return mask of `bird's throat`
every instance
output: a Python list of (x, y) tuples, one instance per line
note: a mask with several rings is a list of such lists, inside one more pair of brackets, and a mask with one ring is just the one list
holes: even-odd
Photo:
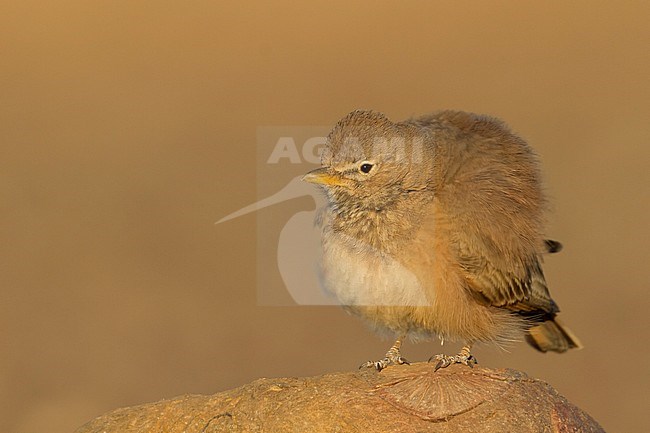
[(340, 207), (332, 209), (331, 218), (332, 229), (366, 244), (384, 253), (394, 252), (399, 246), (403, 246), (405, 241), (415, 236), (417, 230), (421, 223), (423, 215), (423, 210), (407, 209), (397, 203), (393, 203), (381, 208), (352, 208)]

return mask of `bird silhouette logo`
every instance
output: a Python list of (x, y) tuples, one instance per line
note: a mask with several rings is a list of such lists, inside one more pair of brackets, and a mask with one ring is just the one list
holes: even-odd
[[(285, 289), (295, 303), (299, 305), (339, 305), (338, 301), (322, 289), (319, 282), (317, 265), (320, 254), (320, 231), (314, 222), (318, 209), (323, 208), (326, 203), (324, 195), (311, 185), (301, 181), (301, 175), (294, 177), (278, 191), (221, 218), (215, 224), (220, 225), (237, 218), (304, 197), (310, 197), (313, 205), (292, 215), (282, 227), (278, 237), (275, 226), (258, 224), (258, 235), (269, 239), (277, 237), (276, 267), (270, 271), (279, 273)], [(324, 144), (323, 127), (259, 127), (258, 132), (258, 145), (261, 150), (271, 149), (271, 153), (259, 152), (258, 185), (264, 186), (271, 176), (286, 176), (286, 164), (291, 164), (293, 168), (297, 163), (304, 167), (303, 173), (320, 161), (318, 145)], [(258, 295), (264, 291), (278, 290), (269, 286), (268, 277), (258, 275)], [(298, 151), (295, 136), (307, 136), (302, 147), (302, 152)], [(261, 301), (260, 298), (277, 300), (278, 296), (263, 297), (258, 296), (258, 302), (275, 304), (279, 301)], [(263, 257), (264, 262), (268, 262), (268, 257)], [(258, 254), (268, 254), (259, 250)], [(279, 304), (287, 304), (284, 300)], [(286, 295), (279, 298), (286, 299)]]
[(271, 206), (275, 206), (297, 198), (308, 196), (313, 199), (314, 206), (312, 210), (300, 211), (291, 216), (280, 231), (277, 249), (277, 268), (288, 292), (295, 303), (299, 305), (338, 305), (336, 299), (323, 291), (318, 281), (316, 265), (319, 259), (320, 241), (320, 232), (314, 223), (317, 211), (325, 205), (325, 198), (311, 185), (307, 184), (301, 180), (302, 176), (296, 176), (287, 183), (282, 189), (271, 195), (236, 211), (220, 219), (216, 224), (222, 224), (226, 222), (263, 209)]

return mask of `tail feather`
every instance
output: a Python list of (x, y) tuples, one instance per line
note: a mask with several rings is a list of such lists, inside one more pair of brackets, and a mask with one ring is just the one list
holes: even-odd
[(551, 351), (561, 353), (573, 348), (580, 349), (583, 347), (579, 340), (572, 331), (561, 323), (557, 318), (553, 318), (535, 326), (531, 327), (526, 335), (526, 341), (534, 348), (542, 352)]
[(563, 245), (560, 242), (548, 239), (544, 241), (546, 249), (546, 252), (551, 253), (555, 253), (559, 252), (563, 249)]

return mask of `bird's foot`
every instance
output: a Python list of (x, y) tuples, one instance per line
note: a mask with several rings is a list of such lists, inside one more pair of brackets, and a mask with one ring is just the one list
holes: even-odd
[(437, 361), (437, 362), (434, 368), (434, 372), (440, 369), (440, 368), (444, 368), (456, 363), (459, 363), (467, 366), (471, 368), (478, 363), (477, 359), (470, 353), (470, 348), (466, 346), (456, 355), (451, 356), (449, 355), (440, 354), (432, 356), (429, 360), (429, 362)]
[(406, 359), (401, 356), (400, 349), (401, 342), (399, 339), (389, 350), (386, 354), (384, 358), (377, 361), (369, 361), (362, 364), (358, 369), (371, 368), (375, 368), (378, 372), (390, 365), (404, 365), (402, 364), (411, 365)]
[(378, 371), (382, 370), (390, 365), (404, 365), (402, 364), (411, 365), (408, 361), (400, 355), (394, 356), (387, 356), (377, 361), (368, 361), (362, 364), (359, 368), (361, 369), (374, 367)]

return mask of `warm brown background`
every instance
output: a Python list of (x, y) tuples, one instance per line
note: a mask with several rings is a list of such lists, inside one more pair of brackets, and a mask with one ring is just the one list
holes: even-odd
[[(649, 2), (378, 2), (260, 3), (201, 1), (4, 1), (0, 7), (0, 432), (67, 432), (107, 410), (187, 393), (212, 393), (262, 377), (306, 375), (353, 369), (361, 362), (384, 354), (388, 343), (373, 336), (360, 322), (332, 307), (258, 307), (255, 295), (255, 214), (215, 227), (214, 220), (255, 201), (256, 128), (260, 125), (330, 125), (352, 108), (377, 108), (396, 120), (442, 108), (459, 108), (503, 117), (540, 152), (554, 208), (548, 234), (565, 242), (565, 251), (547, 260), (546, 273), (565, 320), (582, 339), (587, 349), (560, 356), (541, 355), (522, 344), (506, 355), (485, 347), (476, 352), (483, 365), (517, 367), (549, 382), (613, 432), (650, 431), (647, 414), (649, 395), (648, 363), (649, 255), (650, 113)], [(406, 345), (405, 357), (421, 361), (440, 349), (435, 344)], [(298, 199), (285, 207), (288, 216), (306, 205)]]

